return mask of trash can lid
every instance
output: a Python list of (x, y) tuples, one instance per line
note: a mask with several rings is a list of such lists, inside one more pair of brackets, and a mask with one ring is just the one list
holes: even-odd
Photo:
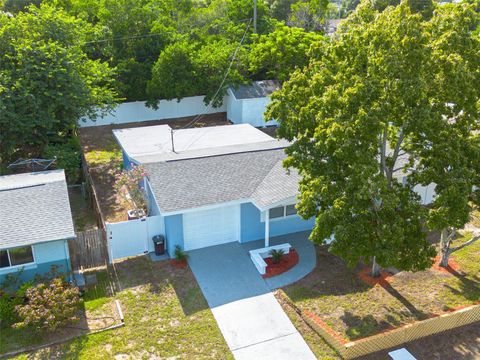
[(162, 235), (157, 235), (153, 236), (152, 240), (155, 242), (163, 242), (164, 240), (164, 236)]

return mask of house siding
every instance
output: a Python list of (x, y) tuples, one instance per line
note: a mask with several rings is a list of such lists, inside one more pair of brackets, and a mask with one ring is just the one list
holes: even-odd
[(239, 124), (243, 123), (242, 112), (242, 105), (241, 101), (237, 100), (230, 89), (228, 89), (228, 96), (226, 100), (227, 104), (227, 119), (231, 121), (231, 122), (235, 124)]
[(161, 215), (160, 210), (153, 194), (150, 184), (148, 180), (146, 180), (146, 190), (148, 206), (148, 212), (149, 216), (156, 216)]
[(171, 258), (175, 257), (174, 256), (174, 250), (176, 245), (179, 245), (182, 249), (184, 248), (183, 231), (183, 217), (182, 213), (177, 215), (166, 216), (164, 217), (165, 225), (165, 230), (167, 245), (167, 250)]
[(243, 123), (248, 123), (256, 127), (261, 127), (273, 125), (277, 125), (277, 121), (270, 121), (266, 122), (264, 119), (264, 114), (266, 110), (267, 106), (271, 101), (269, 97), (263, 97), (265, 98), (244, 99), (240, 100), (242, 106), (242, 110), (241, 114)]
[(58, 272), (68, 273), (71, 269), (70, 259), (69, 257), (67, 240), (61, 240), (32, 245), (35, 259), (35, 264), (24, 266), (21, 272), (22, 267), (11, 269), (0, 269), (0, 282), (2, 284), (8, 274), (14, 274), (21, 271), (20, 279), (23, 282), (33, 280), (37, 274), (39, 275), (43, 275), (49, 272), (52, 266), (58, 267)]
[(128, 170), (130, 170), (132, 167), (132, 163), (127, 154), (122, 150), (123, 168), (123, 169)]
[[(248, 242), (263, 239), (265, 236), (265, 223), (261, 221), (261, 212), (251, 203), (246, 203), (241, 205), (241, 242)], [(315, 219), (304, 220), (300, 216), (297, 215), (281, 219), (274, 219), (270, 221), (270, 237), (303, 231), (311, 230), (314, 225)]]

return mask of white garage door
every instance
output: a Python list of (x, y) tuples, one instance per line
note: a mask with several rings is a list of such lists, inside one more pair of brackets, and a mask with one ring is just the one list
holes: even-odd
[(187, 213), (183, 214), (184, 246), (185, 250), (192, 250), (240, 240), (240, 205), (224, 207)]

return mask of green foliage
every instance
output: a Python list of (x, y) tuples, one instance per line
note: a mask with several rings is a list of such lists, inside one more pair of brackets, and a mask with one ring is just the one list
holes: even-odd
[(299, 1), (291, 5), (291, 13), (288, 22), (289, 25), (302, 28), (307, 31), (324, 31), (326, 20), (335, 17), (338, 11), (336, 7), (327, 0), (311, 0), (307, 1)]
[(79, 138), (73, 137), (68, 139), (66, 143), (48, 144), (44, 149), (42, 154), (43, 158), (50, 159), (56, 158), (54, 166), (58, 169), (64, 169), (65, 171), (67, 182), (70, 184), (75, 184), (79, 180), (81, 172), (81, 168), (80, 147), (78, 139)]
[(11, 325), (17, 321), (18, 317), (15, 311), (15, 307), (21, 303), (20, 299), (17, 297), (12, 298), (5, 294), (0, 296), (0, 329), (3, 327), (7, 327)]
[(76, 322), (79, 320), (77, 313), (81, 301), (78, 288), (72, 286), (59, 277), (46, 284), (42, 283), (34, 287), (27, 289), (25, 295), (28, 301), (24, 304), (18, 305), (14, 308), (21, 320), (13, 326), (17, 328), (24, 328), (29, 327), (39, 332), (43, 330), (51, 332), (62, 326), (68, 325)]
[(276, 264), (280, 263), (285, 253), (283, 249), (272, 249), (269, 253), (270, 257), (271, 255), (272, 261), (275, 265)]
[(115, 175), (115, 182), (114, 186), (116, 194), (121, 200), (129, 202), (135, 210), (147, 209), (146, 196), (143, 180), (145, 178), (146, 174), (143, 166), (133, 166), (131, 169), (122, 171)]
[(152, 69), (152, 79), (148, 85), (148, 91), (150, 102), (155, 107), (159, 99), (180, 99), (187, 96), (206, 95), (205, 102), (209, 103), (212, 99), (215, 107), (222, 104), (222, 96), (229, 84), (244, 82), (241, 69), (241, 64), (237, 61), (230, 71), (219, 96), (213, 99), (216, 92), (223, 79), (237, 45), (223, 40), (216, 40), (204, 45), (187, 41), (177, 42), (166, 47)]
[(10, 158), (16, 153), (29, 154), (30, 149), (40, 149), (49, 142), (50, 135), (64, 134), (68, 136), (76, 126), (79, 118), (83, 116), (96, 117), (96, 108), (107, 110), (115, 99), (110, 86), (111, 71), (106, 63), (89, 59), (82, 48), (82, 43), (86, 38), (86, 31), (88, 24), (71, 16), (60, 10), (43, 4), (40, 8), (30, 7), (28, 12), (20, 12), (15, 17), (0, 16), (0, 51), (2, 58), (0, 66), (0, 150), (3, 160)]
[[(468, 30), (476, 27), (476, 17), (471, 8), (462, 4), (438, 8), (429, 21), (412, 12), (407, 1), (398, 6), (389, 7), (380, 13), (367, 4), (362, 4), (346, 25), (326, 47), (313, 52), (313, 58), (303, 72), (296, 72), (274, 97), (265, 117), (281, 120), (278, 135), (295, 143), (287, 149), (288, 157), (284, 165), (297, 168), (303, 178), (300, 185), (301, 196), (298, 211), (305, 219), (316, 215), (316, 224), (310, 238), (319, 244), (334, 234), (331, 250), (352, 265), (375, 255), (379, 265), (414, 271), (429, 267), (435, 253), (433, 247), (426, 241), (423, 226), (425, 219), (431, 228), (438, 229), (448, 224), (464, 225), (469, 209), (468, 202), (476, 199), (472, 191), (473, 185), (479, 186), (478, 131), (480, 84), (479, 40)], [(426, 185), (437, 182), (437, 197), (430, 209), (424, 209), (413, 187), (418, 184)], [(406, 176), (407, 180), (404, 186), (401, 179)], [(398, 162), (401, 155), (406, 161)]]
[(176, 260), (179, 261), (183, 261), (187, 260), (187, 256), (183, 250), (179, 245), (176, 245), (174, 251), (174, 255)]
[(278, 25), (273, 32), (266, 35), (262, 35), (254, 37), (254, 42), (251, 46), (251, 50), (249, 56), (250, 71), (254, 74), (256, 78), (263, 79), (269, 78), (284, 81), (288, 79), (295, 69), (302, 68), (308, 64), (309, 58), (308, 54), (311, 45), (315, 43), (320, 47), (326, 40), (322, 35), (305, 31), (299, 28), (294, 28), (283, 25)]

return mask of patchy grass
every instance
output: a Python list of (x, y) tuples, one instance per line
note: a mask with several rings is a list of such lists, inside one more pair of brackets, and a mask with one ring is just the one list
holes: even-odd
[(401, 272), (393, 276), (389, 285), (367, 286), (358, 279), (358, 269), (348, 269), (342, 260), (332, 255), (323, 247), (317, 247), (317, 266), (312, 273), (300, 281), (283, 289), (292, 301), (302, 310), (314, 313), (336, 331), (351, 340), (373, 335), (387, 329), (427, 318), (439, 313), (480, 301), (480, 242), (451, 255), (461, 268), (457, 273), (446, 273), (430, 270), (415, 273)]
[(117, 164), (122, 162), (122, 155), (121, 150), (119, 146), (114, 139), (109, 139), (102, 148), (94, 150), (86, 151), (84, 152), (85, 158), (90, 167), (95, 167), (104, 165), (108, 165), (109, 163), (113, 163)]
[(87, 202), (83, 197), (80, 189), (81, 188), (77, 187), (68, 189), (69, 198), (75, 230), (79, 232), (95, 228), (96, 226), (96, 221), (95, 216), (92, 210)]
[(334, 349), (330, 347), (322, 337), (310, 327), (294, 309), (287, 303), (283, 301), (282, 297), (277, 296), (277, 300), (279, 301), (288, 317), (289, 317), (293, 324), (298, 330), (312, 351), (318, 359), (327, 360), (338, 360), (343, 359)]
[[(115, 265), (111, 272), (116, 278), (115, 282), (118, 289), (116, 296), (120, 301), (125, 317), (125, 326), (115, 330), (80, 337), (67, 343), (42, 350), (32, 354), (20, 356), (21, 359), (32, 358), (75, 358), (81, 359), (140, 358), (175, 358), (192, 359), (196, 358), (231, 359), (231, 354), (195, 279), (189, 268), (179, 269), (172, 267), (168, 261), (152, 262), (145, 256), (131, 259)], [(103, 295), (101, 289), (85, 294), (87, 299), (98, 297), (89, 301), (92, 307), (98, 306)], [(103, 274), (98, 274), (99, 284), (103, 281)]]

